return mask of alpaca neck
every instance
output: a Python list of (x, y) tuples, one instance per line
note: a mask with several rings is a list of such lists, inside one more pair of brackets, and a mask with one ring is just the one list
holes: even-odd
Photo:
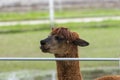
[[(57, 67), (57, 72), (58, 80), (82, 80), (81, 73), (80, 72), (79, 61), (56, 61)], [(57, 58), (61, 58), (59, 57), (64, 58), (78, 58), (78, 52), (77, 45), (76, 47), (69, 49), (71, 50), (67, 52), (69, 53), (63, 54), (65, 55), (55, 54), (56, 59)]]

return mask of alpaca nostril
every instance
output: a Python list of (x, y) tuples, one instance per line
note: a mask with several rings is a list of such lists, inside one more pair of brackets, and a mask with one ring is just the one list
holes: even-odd
[(46, 41), (45, 40), (41, 40), (40, 43), (41, 45), (45, 45), (46, 43)]

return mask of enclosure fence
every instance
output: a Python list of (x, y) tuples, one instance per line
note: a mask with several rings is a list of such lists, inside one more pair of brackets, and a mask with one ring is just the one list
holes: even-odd
[[(0, 61), (118, 61), (119, 63), (119, 65), (118, 65), (120, 69), (120, 58), (43, 58), (35, 57), (37, 58), (33, 57), (27, 57), (29, 58), (21, 57), (0, 57)], [(51, 80), (56, 80), (56, 72), (52, 72), (51, 75)], [(16, 77), (16, 74), (13, 74), (14, 77)]]
[(120, 61), (120, 58), (36, 58), (28, 57), (30, 58), (18, 57), (19, 58), (13, 57), (2, 57), (1, 56), (0, 61), (67, 61), (65, 60), (74, 61)]
[(2, 57), (1, 56), (0, 61), (118, 61), (119, 63), (119, 68), (120, 66), (120, 58), (38, 58), (28, 57), (30, 58), (18, 57), (19, 58), (15, 57)]

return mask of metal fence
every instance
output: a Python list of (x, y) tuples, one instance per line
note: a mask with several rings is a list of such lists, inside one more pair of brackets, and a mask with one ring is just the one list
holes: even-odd
[(120, 58), (31, 58), (33, 57), (26, 58), (22, 57), (16, 58), (18, 57), (2, 57), (1, 56), (0, 61), (118, 61), (119, 63), (119, 68), (120, 66)]
[(31, 58), (18, 57), (20, 58), (12, 57), (2, 57), (1, 56), (0, 61), (67, 61), (65, 60), (74, 61), (120, 61), (120, 58), (35, 58), (29, 57)]
[[(111, 73), (112, 69), (114, 73), (115, 71), (116, 73), (114, 74), (120, 74), (118, 73), (117, 73), (117, 69), (119, 73), (120, 63), (120, 58), (35, 58), (31, 57), (27, 58), (23, 57), (17, 57), (19, 58), (15, 57), (0, 57), (0, 61), (64, 61), (68, 60), (71, 61), (118, 61), (119, 63), (118, 67), (113, 68), (111, 67), (102, 67), (95, 69), (94, 67), (93, 69), (91, 68), (87, 69), (89, 68), (81, 69), (81, 70), (83, 74), (83, 76), (85, 79), (86, 80), (92, 80), (94, 79), (94, 74), (97, 74), (94, 72), (98, 71), (100, 73), (96, 73), (98, 74), (97, 76), (102, 74), (106, 74), (105, 75), (109, 73)], [(20, 79), (29, 80), (27, 79), (32, 80), (56, 80), (56, 71), (44, 72), (44, 74), (42, 77), (41, 72), (33, 70), (34, 71), (22, 71), (10, 72), (6, 74), (7, 73), (1, 73), (0, 75), (0, 79), (3, 80), (22, 80)], [(108, 71), (110, 72), (106, 72), (106, 70)], [(86, 77), (86, 73), (87, 71), (87, 75)], [(35, 78), (39, 77), (38, 78), (38, 79)], [(91, 75), (92, 73), (93, 75)]]

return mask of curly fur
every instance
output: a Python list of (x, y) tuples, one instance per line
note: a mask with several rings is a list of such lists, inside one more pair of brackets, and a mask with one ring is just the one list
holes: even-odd
[(111, 76), (105, 76), (95, 79), (96, 80), (120, 80), (120, 75), (113, 75), (115, 76), (109, 75)]
[(79, 38), (79, 36), (76, 32), (72, 32), (67, 28), (61, 27), (59, 28), (54, 28), (51, 33), (53, 35), (57, 35), (62, 36), (67, 40), (71, 42)]

